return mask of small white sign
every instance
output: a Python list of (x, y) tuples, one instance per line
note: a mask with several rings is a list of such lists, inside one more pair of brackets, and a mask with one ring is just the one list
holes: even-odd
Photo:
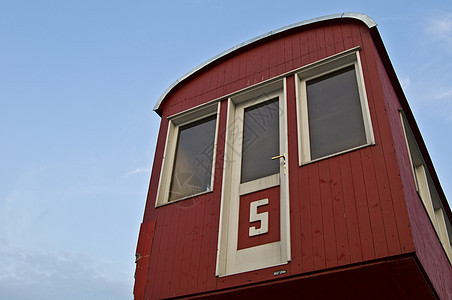
[(285, 270), (278, 270), (280, 271), (276, 271), (272, 274), (275, 276), (282, 275), (282, 274), (286, 274), (288, 272)]

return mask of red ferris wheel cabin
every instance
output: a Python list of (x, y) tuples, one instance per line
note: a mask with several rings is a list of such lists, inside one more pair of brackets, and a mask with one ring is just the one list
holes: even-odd
[(347, 13), (323, 17), (287, 26), (238, 45), (220, 54), (186, 74), (169, 87), (156, 103), (155, 111), (162, 117), (144, 215), (138, 239), (134, 299), (206, 298), (215, 299), (300, 299), (452, 299), (451, 212), (427, 151), (374, 21), (366, 15)]

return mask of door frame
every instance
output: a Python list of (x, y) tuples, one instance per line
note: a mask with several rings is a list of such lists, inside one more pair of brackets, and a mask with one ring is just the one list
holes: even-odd
[[(225, 135), (225, 147), (222, 192), (221, 198), (219, 230), (217, 253), (216, 276), (225, 276), (284, 264), (290, 261), (290, 224), (289, 201), (289, 177), (287, 126), (287, 115), (286, 80), (285, 78), (256, 86), (229, 98), (228, 102), (227, 125)], [(246, 102), (251, 105), (276, 98), (274, 97), (279, 96), (280, 120), (279, 119), (280, 132), (280, 154), (285, 154), (286, 166), (286, 172), (284, 176), (284, 165), (281, 158), (280, 171), (280, 241), (240, 250), (237, 249), (238, 220), (240, 192), (240, 180), (237, 180), (237, 168), (234, 163), (239, 159), (241, 164), (241, 149), (237, 150), (234, 142), (238, 131), (243, 125), (242, 119), (240, 125), (236, 123), (237, 115), (237, 109), (243, 110)], [(253, 257), (260, 252), (279, 252), (279, 261), (264, 259), (260, 262), (243, 264), (237, 263), (237, 254), (239, 250), (246, 257)]]

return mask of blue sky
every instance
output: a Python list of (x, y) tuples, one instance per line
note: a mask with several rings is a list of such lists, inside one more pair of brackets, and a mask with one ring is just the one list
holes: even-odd
[(4, 299), (132, 299), (135, 248), (146, 197), (160, 118), (152, 110), (161, 93), (179, 77), (206, 60), (235, 45), (272, 30), (304, 20), (339, 12), (359, 12), (367, 14), (375, 20), (420, 128), (449, 202), (452, 198), (452, 143), (451, 139), (452, 117), (452, 3), (448, 1), (233, 1), (199, 0), (172, 1), (66, 0), (1, 0), (0, 8), (0, 297)]

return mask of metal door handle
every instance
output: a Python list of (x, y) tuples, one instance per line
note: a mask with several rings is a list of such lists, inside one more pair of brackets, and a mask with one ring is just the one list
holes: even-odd
[(273, 160), (281, 158), (283, 158), (283, 160), (284, 166), (283, 164), (284, 170), (284, 175), (286, 175), (286, 162), (285, 153), (277, 156), (272, 157), (271, 159)]

